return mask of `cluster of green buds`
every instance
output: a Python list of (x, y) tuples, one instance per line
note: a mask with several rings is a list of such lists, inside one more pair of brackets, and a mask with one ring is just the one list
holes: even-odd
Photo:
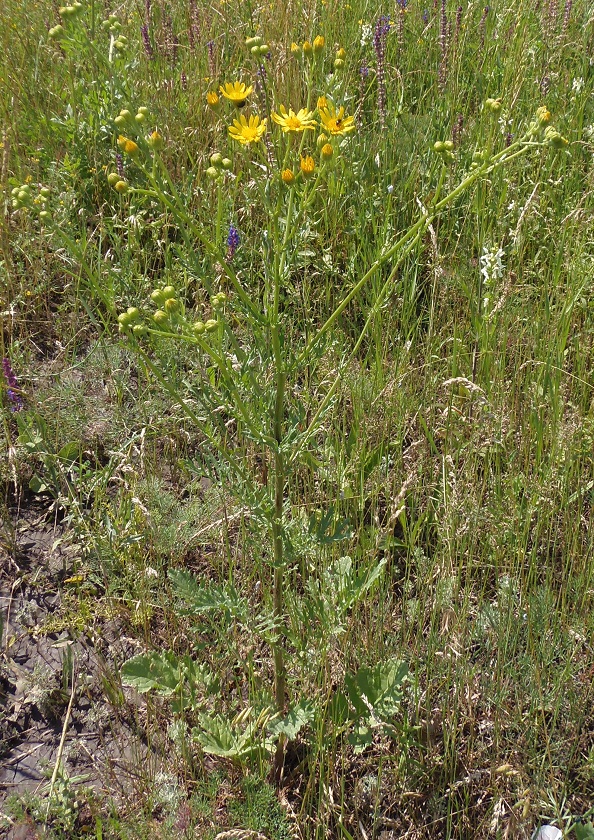
[(210, 167), (207, 168), (206, 173), (209, 177), (215, 180), (220, 179), (225, 171), (229, 171), (232, 167), (232, 162), (229, 158), (223, 157), (221, 153), (216, 152), (210, 156)]
[(487, 98), (485, 101), (485, 109), (491, 113), (496, 114), (501, 111), (502, 105), (501, 98)]
[(71, 5), (65, 6), (59, 8), (59, 14), (61, 18), (65, 21), (73, 19), (80, 16), (84, 10), (83, 4), (79, 2), (75, 2)]
[(269, 52), (270, 48), (268, 44), (264, 43), (262, 38), (259, 36), (253, 36), (246, 39), (246, 45), (250, 50), (251, 54), (258, 58), (265, 57)]
[(144, 106), (142, 106), (137, 109), (137, 113), (134, 117), (129, 109), (122, 109), (119, 114), (114, 120), (114, 124), (120, 129), (127, 128), (134, 130), (138, 130), (139, 127), (148, 120), (150, 119), (150, 112), (148, 108)]
[(490, 156), (488, 150), (485, 148), (476, 150), (473, 154), (470, 168), (471, 170), (476, 169), (483, 165), (488, 160)]
[(115, 36), (120, 32), (122, 26), (116, 15), (112, 14), (106, 19), (102, 21), (101, 26), (103, 29), (108, 31)]
[(561, 135), (559, 131), (550, 124), (551, 118), (551, 114), (546, 106), (540, 106), (536, 111), (535, 116), (528, 129), (528, 135), (531, 137), (542, 137), (546, 144), (558, 149), (567, 146), (569, 141)]
[(343, 48), (339, 48), (336, 53), (334, 63), (334, 69), (338, 71), (342, 70), (345, 66), (346, 52)]
[(45, 208), (50, 195), (50, 190), (45, 187), (41, 188), (38, 193), (34, 196), (30, 185), (26, 183), (16, 187), (11, 190), (12, 201), (11, 202), (13, 209), (18, 210), (25, 209), (36, 212), (41, 222), (51, 222), (52, 216), (50, 211)]
[(138, 308), (133, 306), (128, 307), (126, 312), (122, 313), (118, 316), (119, 332), (129, 335), (131, 334), (137, 337), (144, 335), (147, 331), (147, 327), (141, 321), (142, 316)]
[(450, 139), (445, 141), (436, 141), (433, 146), (434, 151), (442, 157), (444, 163), (451, 163), (454, 159), (454, 143)]
[(158, 308), (153, 315), (153, 319), (157, 325), (162, 326), (169, 322), (172, 318), (183, 314), (183, 309), (181, 301), (177, 298), (175, 289), (172, 285), (168, 285), (163, 288), (155, 288), (151, 294), (151, 299)]

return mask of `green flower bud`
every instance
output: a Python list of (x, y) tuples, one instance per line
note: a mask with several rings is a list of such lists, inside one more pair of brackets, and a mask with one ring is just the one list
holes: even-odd
[(444, 143), (441, 141), (436, 141), (433, 146), (434, 151), (440, 154), (443, 153), (444, 149)]
[(262, 44), (259, 48), (259, 55), (263, 57), (264, 57), (268, 54), (270, 49), (269, 45), (265, 44)]
[(447, 140), (443, 142), (443, 146), (446, 151), (450, 151), (450, 152), (454, 150), (454, 145), (453, 141), (449, 140)]
[(222, 167), (223, 160), (222, 153), (216, 152), (210, 156), (210, 162), (213, 167)]
[(259, 56), (260, 54), (260, 46), (252, 46), (250, 49), (251, 54), (255, 56)]
[(124, 194), (128, 192), (129, 188), (129, 186), (127, 182), (122, 180), (119, 180), (115, 185), (115, 190), (121, 194)]
[(136, 114), (134, 118), (136, 123), (141, 124), (145, 122), (146, 120), (146, 115), (142, 114), (140, 112)]
[(176, 293), (175, 288), (171, 285), (167, 285), (162, 289), (163, 296), (165, 300), (169, 299), (174, 298)]
[(205, 324), (205, 328), (206, 332), (211, 332), (215, 331), (218, 327), (218, 323), (217, 321), (213, 319), (208, 319)]
[(544, 135), (544, 141), (546, 143), (554, 148), (560, 149), (568, 145), (569, 141), (565, 138), (552, 126), (548, 126), (545, 130)]
[(206, 169), (206, 174), (211, 178), (216, 179), (219, 175), (219, 171), (216, 167), (212, 166), (211, 166)]
[(498, 113), (501, 109), (501, 99), (487, 98), (485, 102), (485, 107), (489, 110), (494, 113)]
[(160, 309), (153, 314), (153, 319), (158, 325), (162, 325), (168, 322), (169, 318), (166, 312)]
[(148, 117), (150, 114), (149, 108), (145, 106), (141, 106), (137, 109), (138, 113), (142, 114)]
[(134, 326), (132, 330), (134, 335), (138, 337), (145, 335), (147, 333), (147, 329), (146, 325), (142, 324), (138, 324)]
[(137, 307), (131, 306), (127, 308), (127, 313), (130, 317), (132, 320), (136, 320), (140, 317), (140, 313)]
[(132, 115), (130, 111), (126, 109), (122, 109), (124, 110), (121, 110), (119, 116), (123, 118), (126, 121), (131, 121), (132, 119)]
[(127, 45), (120, 40), (116, 40), (114, 45), (117, 51), (124, 51)]
[(166, 299), (165, 295), (163, 294), (163, 290), (159, 288), (152, 291), (150, 296), (152, 301), (159, 307), (163, 305)]
[(129, 327), (133, 319), (130, 316), (128, 312), (122, 313), (118, 316), (118, 321), (121, 326), (126, 328)]
[(114, 172), (112, 172), (107, 175), (107, 180), (110, 186), (115, 187), (116, 184), (120, 181), (120, 177), (118, 173)]
[(48, 33), (49, 39), (57, 39), (61, 38), (64, 33), (64, 29), (62, 25), (58, 24), (50, 29)]
[(342, 59), (337, 58), (334, 62), (334, 67), (336, 70), (340, 70), (344, 68), (345, 64), (344, 59)]
[(223, 158), (222, 163), (222, 168), (227, 171), (229, 171), (232, 167), (232, 161), (228, 158)]
[(262, 38), (259, 36), (254, 36), (246, 39), (245, 43), (248, 48), (250, 48), (256, 46), (260, 46), (262, 43)]
[(167, 298), (164, 304), (164, 308), (166, 312), (171, 314), (175, 313), (179, 311), (181, 306), (179, 300), (175, 298)]
[(45, 187), (40, 189), (40, 196), (45, 199), (49, 198), (51, 193), (49, 189)]
[(46, 210), (42, 210), (39, 214), (39, 217), (42, 222), (47, 222), (51, 221), (52, 217), (52, 213)]
[(193, 324), (192, 328), (193, 332), (197, 335), (202, 335), (205, 331), (205, 324), (201, 321), (197, 321), (197, 322)]

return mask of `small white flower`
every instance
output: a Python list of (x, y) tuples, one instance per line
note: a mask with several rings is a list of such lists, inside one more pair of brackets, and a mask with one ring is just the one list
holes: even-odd
[(394, 186), (391, 184), (387, 186), (387, 193), (391, 195), (394, 191)]
[(360, 43), (361, 47), (365, 47), (371, 40), (373, 32), (373, 27), (369, 24), (363, 24), (361, 31), (361, 38)]
[(496, 279), (500, 279), (503, 275), (503, 269), (502, 258), (505, 252), (500, 248), (495, 248), (489, 249), (484, 247), (482, 256), (480, 257), (481, 271), (486, 282), (492, 281)]
[(572, 84), (572, 90), (575, 94), (580, 93), (584, 86), (584, 81), (583, 77), (578, 77), (573, 79)]

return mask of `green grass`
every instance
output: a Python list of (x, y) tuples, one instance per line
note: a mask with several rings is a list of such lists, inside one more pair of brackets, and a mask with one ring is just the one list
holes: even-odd
[[(25, 406), (17, 415), (3, 390), (0, 471), (4, 491), (1, 546), (14, 544), (13, 510), (30, 504), (36, 475), (48, 486), (41, 500), (64, 515), (64, 538), (80, 546), (74, 569), (85, 581), (66, 596), (52, 626), (98, 624), (115, 612), (143, 648), (191, 657), (217, 679), (217, 691), (197, 680), (191, 691), (181, 678), (171, 699), (142, 695), (142, 720), (148, 740), (175, 719), (187, 727), (185, 745), (169, 768), (171, 742), (163, 739), (162, 762), (176, 786), (175, 806), (156, 805), (158, 783), (148, 772), (138, 796), (92, 805), (97, 837), (210, 836), (237, 828), (275, 838), (528, 837), (541, 821), (567, 827), (594, 805), (592, 447), (594, 441), (592, 272), (593, 26), (587, 2), (502, 4), (448, 3), (445, 57), (438, 4), (383, 5), (365, 0), (263, 4), (153, 2), (148, 23), (154, 58), (146, 56), (139, 27), (147, 22), (144, 4), (126, 4), (116, 11), (129, 45), (118, 53), (101, 21), (114, 10), (96, 0), (66, 26), (68, 40), (47, 38), (60, 19), (53, 4), (7, 2), (0, 9), (1, 348), (22, 386)], [(256, 33), (271, 47), (247, 113), (310, 104), (331, 91), (357, 121), (357, 131), (335, 142), (333, 159), (307, 204), (299, 180), (292, 208), (279, 176), (283, 161), (298, 174), (300, 150), (320, 160), (313, 132), (286, 152), (279, 134), (270, 131), (271, 151), (237, 147), (226, 135), (233, 108), (214, 114), (205, 93), (237, 78), (255, 84), (259, 64), (244, 43)], [(313, 337), (366, 272), (433, 204), (465, 179), (478, 152), (497, 153), (519, 138), (544, 103), (568, 146), (540, 146), (480, 179), (438, 213), (406, 257), (385, 261), (342, 311), (303, 365), (298, 361)], [(151, 326), (151, 291), (172, 285), (190, 321), (219, 317), (228, 325), (208, 339), (229, 362), (228, 378), (203, 348), (158, 334), (144, 341), (145, 357), (117, 331), (117, 315), (133, 304)], [(118, 112), (145, 105), (164, 140), (159, 186), (173, 206), (148, 193), (151, 175), (123, 156), (131, 193), (118, 196), (105, 177), (117, 167)], [(406, 662), (410, 678), (385, 720), (342, 715), (339, 698), (354, 675), (395, 660)], [(279, 792), (269, 785), (279, 626), (285, 655), (287, 708), (306, 700), (303, 727), (288, 742)], [(279, 346), (288, 374), (282, 423), (285, 449), (282, 522), (272, 514), (276, 450), (255, 432), (274, 428)], [(227, 721), (235, 739), (254, 727), (248, 748), (217, 757), (205, 749), (204, 734), (214, 718)], [(51, 223), (11, 205), (11, 189), (25, 183), (50, 189)], [(392, 17), (385, 55), (386, 115), (381, 118), (373, 28), (382, 13)], [(309, 64), (289, 49), (323, 34), (323, 59)], [(193, 572), (206, 602), (181, 595), (174, 571)], [(281, 274), (276, 258), (288, 219), (301, 210)], [(232, 174), (214, 180), (205, 173), (215, 151), (230, 157)], [(381, 566), (377, 582), (348, 601), (353, 581)], [(283, 543), (283, 605), (278, 608), (276, 527)], [(373, 736), (367, 749), (355, 750), (352, 734), (366, 719)], [(454, 138), (453, 160), (444, 167), (432, 144)], [(230, 261), (225, 260), (229, 225), (240, 231), (240, 245)], [(500, 251), (501, 271), (482, 271), (486, 254)], [(211, 308), (212, 294), (226, 292), (224, 315)], [(298, 450), (299, 435), (317, 418), (307, 445)], [(346, 48), (345, 68), (333, 71), (337, 48)], [(501, 111), (484, 107), (486, 97), (501, 97)], [(240, 292), (266, 315), (257, 321)], [(352, 559), (353, 579), (339, 562)], [(232, 266), (238, 285), (220, 266)]]

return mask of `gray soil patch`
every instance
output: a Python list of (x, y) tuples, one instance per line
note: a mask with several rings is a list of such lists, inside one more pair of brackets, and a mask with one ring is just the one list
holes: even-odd
[(99, 630), (87, 631), (54, 623), (59, 629), (52, 633), (52, 617), (60, 615), (64, 590), (63, 581), (72, 569), (72, 552), (59, 541), (64, 535), (59, 525), (48, 523), (45, 511), (32, 507), (18, 514), (12, 545), (0, 547), (0, 613), (4, 619), (0, 660), (0, 812), (9, 794), (47, 794), (51, 775), (59, 759), (61, 770), (73, 785), (80, 784), (113, 797), (129, 792), (149, 774), (154, 756), (143, 741), (143, 711), (131, 693), (124, 694), (118, 679), (119, 664), (137, 650), (134, 640), (126, 638), (122, 624), (116, 620), (104, 620)]

